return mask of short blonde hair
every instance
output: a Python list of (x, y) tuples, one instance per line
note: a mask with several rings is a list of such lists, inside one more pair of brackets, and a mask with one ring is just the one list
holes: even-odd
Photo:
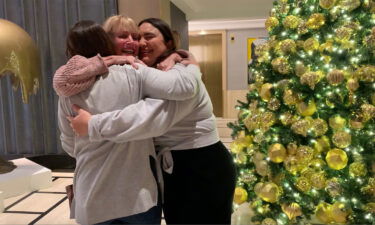
[(124, 31), (127, 31), (131, 33), (138, 33), (138, 28), (134, 21), (130, 18), (126, 16), (122, 15), (115, 15), (106, 19), (106, 20), (103, 25), (103, 29), (110, 35), (113, 37), (116, 33)]

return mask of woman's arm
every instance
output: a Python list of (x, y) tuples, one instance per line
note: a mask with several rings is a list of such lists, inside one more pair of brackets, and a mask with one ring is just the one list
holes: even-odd
[(67, 107), (70, 103), (65, 101), (68, 101), (68, 99), (60, 97), (58, 104), (58, 125), (61, 133), (60, 136), (62, 146), (63, 150), (69, 154), (70, 156), (75, 157), (74, 151), (75, 141), (75, 135), (72, 128), (70, 127), (70, 123), (67, 118), (67, 116), (71, 116), (72, 114), (71, 110)]

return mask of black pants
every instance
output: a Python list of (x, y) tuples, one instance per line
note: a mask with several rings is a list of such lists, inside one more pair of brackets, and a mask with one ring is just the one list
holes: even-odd
[(232, 157), (228, 151), (222, 143), (219, 142), (212, 145), (197, 149), (172, 151), (172, 155), (174, 163), (173, 172), (172, 174), (163, 173), (164, 179), (164, 188), (165, 197), (163, 207), (165, 219), (167, 224), (231, 224), (232, 203), (236, 180), (236, 172)]

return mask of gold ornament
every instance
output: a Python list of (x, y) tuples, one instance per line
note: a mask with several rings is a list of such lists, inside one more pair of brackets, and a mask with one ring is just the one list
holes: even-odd
[(328, 151), (330, 148), (331, 147), (330, 144), (329, 138), (326, 136), (322, 136), (321, 138), (317, 139), (315, 143), (314, 144), (314, 149), (319, 153), (324, 151)]
[(301, 21), (302, 20), (298, 17), (296, 16), (290, 15), (286, 17), (283, 22), (284, 27), (288, 29), (293, 29), (297, 28)]
[(312, 123), (312, 128), (314, 132), (315, 136), (321, 136), (325, 134), (327, 132), (328, 128), (327, 124), (323, 119), (317, 118), (319, 119), (314, 119)]
[(311, 189), (311, 185), (309, 181), (306, 177), (299, 177), (297, 180), (295, 186), (296, 184), (297, 189), (303, 192), (307, 192)]
[(294, 175), (296, 175), (299, 170), (299, 163), (296, 157), (291, 155), (289, 156), (285, 159), (283, 163), (286, 170), (290, 173)]
[(311, 147), (303, 145), (302, 145), (298, 147), (297, 151), (296, 156), (300, 163), (307, 163), (312, 160), (314, 155), (314, 151)]
[(340, 0), (338, 4), (338, 6), (341, 6), (339, 7), (345, 10), (351, 11), (359, 7), (361, 4), (360, 0)]
[(310, 29), (318, 29), (325, 24), (325, 18), (324, 14), (318, 13), (313, 13), (309, 18), (306, 24), (306, 26)]
[(331, 197), (337, 197), (341, 195), (342, 191), (342, 189), (337, 178), (332, 178), (326, 182), (326, 187), (325, 189)]
[(288, 74), (290, 69), (287, 59), (283, 57), (278, 57), (278, 58), (273, 59), (271, 63), (273, 68), (276, 72), (278, 72), (282, 74)]
[(367, 185), (361, 188), (361, 192), (365, 193), (366, 194), (372, 195), (373, 199), (375, 196), (375, 178), (371, 177), (370, 177)]
[(349, 123), (351, 128), (354, 129), (355, 129), (359, 130), (363, 128), (364, 126), (363, 121), (362, 123), (361, 119), (357, 118), (352, 118), (354, 119), (350, 119)]
[(370, 104), (362, 104), (361, 106), (361, 110), (363, 117), (364, 121), (367, 121), (375, 117), (375, 106), (374, 106)]
[(347, 84), (346, 86), (348, 90), (352, 92), (356, 91), (359, 87), (359, 84), (357, 79), (350, 78), (349, 80), (348, 78)]
[(253, 113), (248, 115), (243, 121), (247, 129), (250, 131), (257, 129), (259, 129), (260, 125), (260, 121), (261, 119), (258, 111), (256, 111)]
[(313, 38), (311, 38), (307, 39), (304, 43), (303, 47), (307, 52), (309, 51), (313, 51), (319, 49), (319, 41), (317, 39)]
[(236, 157), (237, 163), (241, 164), (245, 164), (247, 161), (247, 154), (244, 152), (242, 151), (238, 153), (237, 152)]
[(266, 182), (265, 184), (264, 182), (260, 189), (258, 196), (264, 201), (272, 203), (278, 202), (281, 192), (280, 188), (274, 183), (272, 182)]
[(279, 109), (280, 105), (281, 105), (279, 100), (276, 98), (271, 98), (267, 105), (267, 108), (273, 111), (277, 111), (275, 110)]
[(306, 22), (302, 20), (301, 20), (299, 24), (297, 29), (297, 33), (301, 35), (308, 33), (308, 28), (307, 30)]
[(272, 112), (267, 111), (267, 112), (262, 113), (260, 117), (260, 129), (263, 131), (261, 132), (266, 132), (276, 121), (276, 119), (274, 113)]
[(343, 71), (339, 70), (332, 70), (332, 71), (328, 73), (326, 78), (327, 78), (328, 83), (335, 86), (341, 83), (344, 79), (344, 75)]
[(326, 180), (325, 173), (323, 172), (318, 172), (320, 173), (315, 173), (311, 176), (310, 181), (313, 187), (319, 190), (325, 188), (326, 184)]
[(295, 118), (291, 113), (287, 112), (282, 114), (281, 113), (280, 120), (284, 126), (290, 125), (291, 124), (295, 122), (296, 120)]
[(268, 163), (264, 160), (262, 160), (256, 163), (255, 164), (256, 171), (259, 175), (263, 176), (267, 176), (269, 172), (269, 170)]
[(349, 173), (350, 175), (355, 177), (358, 176), (365, 176), (367, 173), (367, 169), (365, 164), (361, 162), (355, 162), (351, 164), (350, 163), (349, 169)]
[(335, 38), (335, 40), (338, 42), (345, 42), (349, 41), (353, 32), (354, 31), (350, 28), (346, 27), (341, 27), (337, 29), (336, 28), (335, 35), (336, 33)]
[(288, 89), (289, 90), (285, 90), (283, 94), (283, 100), (285, 104), (289, 106), (292, 105), (296, 104), (298, 100), (298, 97), (294, 94), (292, 90)]
[(261, 225), (277, 225), (277, 222), (271, 218), (265, 218), (261, 223)]
[(319, 50), (322, 54), (325, 50), (326, 51), (330, 53), (333, 51), (333, 40), (327, 40), (327, 41), (319, 46)]
[(354, 76), (360, 80), (360, 81), (369, 82), (374, 82), (375, 80), (375, 66), (370, 65), (366, 65), (359, 68), (355, 71)]
[(326, 164), (325, 161), (319, 158), (317, 158), (313, 159), (310, 163), (309, 161), (309, 166), (311, 166), (311, 167), (316, 169), (319, 170)]
[(316, 111), (316, 106), (314, 100), (310, 100), (307, 105), (305, 102), (301, 102), (297, 104), (297, 110), (300, 115), (305, 116), (309, 116), (313, 115)]
[(237, 204), (241, 204), (247, 201), (248, 197), (248, 193), (247, 192), (244, 188), (240, 187), (236, 187), (235, 189), (234, 198), (234, 202)]
[(330, 9), (331, 8), (335, 5), (336, 1), (337, 0), (319, 0), (319, 4), (322, 8), (326, 9)]
[(295, 155), (297, 151), (298, 146), (297, 144), (293, 142), (294, 143), (289, 143), (287, 146), (287, 151), (289, 155)]
[(334, 221), (334, 222), (339, 223), (345, 223), (347, 222), (347, 218), (349, 214), (349, 209), (343, 203), (339, 202), (335, 202), (332, 206), (331, 209), (331, 216)]
[(1, 45), (0, 50), (0, 77), (4, 75), (6, 72), (10, 72), (12, 84), (14, 88), (21, 86), (22, 94), (22, 99), (24, 103), (28, 103), (28, 95), (35, 94), (38, 88), (41, 74), (39, 53), (37, 47), (29, 34), (16, 24), (0, 18), (0, 41)]
[(375, 213), (375, 202), (370, 202), (372, 203), (367, 203), (364, 208), (365, 210), (366, 211), (371, 213)]
[(339, 149), (336, 148), (329, 151), (326, 156), (326, 161), (329, 167), (335, 170), (340, 170), (346, 167), (348, 160), (348, 158), (346, 152), (340, 149)]
[(283, 54), (287, 54), (296, 52), (296, 44), (294, 40), (290, 39), (287, 39), (280, 42), (280, 48)]
[(335, 133), (334, 134), (332, 137), (332, 141), (336, 146), (340, 148), (344, 148), (348, 147), (351, 143), (351, 135), (348, 133), (344, 131), (339, 131)]
[(266, 83), (262, 85), (259, 95), (263, 101), (268, 102), (270, 100), (271, 96), (271, 90), (273, 86), (273, 85), (269, 83)]
[(277, 26), (278, 26), (279, 22), (277, 18), (273, 17), (270, 17), (266, 20), (265, 25), (266, 29), (269, 31), (270, 31)]
[(307, 133), (311, 125), (310, 121), (305, 119), (304, 119), (296, 121), (292, 124), (291, 128), (294, 133), (299, 134), (305, 137), (307, 136)]
[(286, 150), (284, 146), (282, 144), (276, 143), (277, 144), (272, 144), (268, 149), (268, 155), (271, 161), (275, 163), (280, 163), (284, 161), (286, 157)]
[(336, 115), (329, 118), (329, 123), (330, 127), (334, 130), (340, 130), (344, 129), (346, 125), (346, 121), (344, 117), (343, 119), (340, 115)]
[(289, 220), (291, 220), (297, 217), (297, 216), (301, 216), (302, 214), (301, 208), (299, 204), (294, 202), (290, 204), (282, 204), (282, 206), (281, 207), (283, 212), (288, 216)]
[(252, 137), (250, 136), (244, 136), (246, 137), (241, 137), (235, 140), (230, 144), (230, 148), (231, 152), (235, 153), (239, 154), (238, 153), (242, 152), (243, 149), (252, 144)]
[(332, 206), (330, 204), (323, 202), (321, 203), (319, 203), (319, 204), (316, 208), (315, 214), (318, 219), (324, 224), (328, 224), (334, 221), (331, 215), (332, 210)]
[(300, 80), (301, 84), (307, 84), (313, 91), (315, 87), (315, 86), (320, 80), (322, 76), (322, 74), (318, 72), (307, 72), (302, 75)]
[(308, 68), (303, 65), (305, 64), (301, 63), (296, 63), (296, 67), (295, 69), (296, 75), (300, 77), (301, 76), (308, 71)]

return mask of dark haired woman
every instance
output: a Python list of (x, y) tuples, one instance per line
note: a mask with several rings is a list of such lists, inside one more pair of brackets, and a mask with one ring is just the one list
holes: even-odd
[[(150, 137), (155, 137), (155, 143), (159, 148), (158, 156), (162, 158), (164, 185), (164, 203), (163, 208), (167, 224), (230, 224), (232, 202), (235, 185), (235, 169), (232, 158), (227, 150), (219, 140), (214, 116), (212, 112), (212, 104), (204, 85), (201, 81), (198, 92), (192, 99), (180, 101), (145, 100), (124, 109), (92, 116), (86, 112), (78, 115), (71, 125), (78, 130), (89, 128), (89, 135), (92, 140), (108, 140), (119, 142)], [(160, 19), (150, 18), (140, 22), (139, 26), (141, 35), (140, 46), (140, 59), (148, 65), (154, 67), (171, 52), (175, 49), (173, 37), (168, 25)], [(136, 111), (140, 109), (148, 114), (139, 115)], [(85, 136), (88, 132), (81, 132)]]
[[(75, 64), (71, 64), (60, 67), (56, 73), (68, 73), (72, 75), (69, 79), (73, 81), (76, 79), (75, 75), (82, 74), (81, 69), (100, 75), (95, 78), (96, 82), (89, 89), (71, 97), (60, 97), (58, 105), (58, 121), (61, 134), (62, 147), (67, 153), (76, 159), (76, 166), (74, 180), (74, 197), (71, 209), (72, 214), (79, 224), (92, 224), (96, 223), (109, 224), (160, 224), (161, 216), (161, 208), (158, 204), (158, 189), (152, 168), (152, 160), (156, 157), (152, 138), (146, 138), (120, 143), (108, 141), (93, 141), (86, 137), (77, 137), (71, 127), (67, 118), (76, 114), (72, 109), (72, 105), (76, 104), (95, 114), (122, 109), (143, 99), (146, 95), (163, 98), (184, 99), (194, 95), (199, 74), (199, 67), (192, 65), (185, 67), (177, 64), (170, 72), (165, 72), (144, 66), (139, 65), (139, 70), (135, 70), (130, 65), (105, 67), (99, 56), (91, 61), (92, 65), (91, 69), (79, 66), (84, 57), (92, 57), (98, 54), (105, 56), (115, 54), (112, 41), (101, 26), (91, 21), (80, 21), (73, 26), (69, 32), (67, 39), (67, 54)], [(71, 89), (87, 87), (86, 82), (78, 82)], [(104, 66), (104, 70), (93, 69)]]

